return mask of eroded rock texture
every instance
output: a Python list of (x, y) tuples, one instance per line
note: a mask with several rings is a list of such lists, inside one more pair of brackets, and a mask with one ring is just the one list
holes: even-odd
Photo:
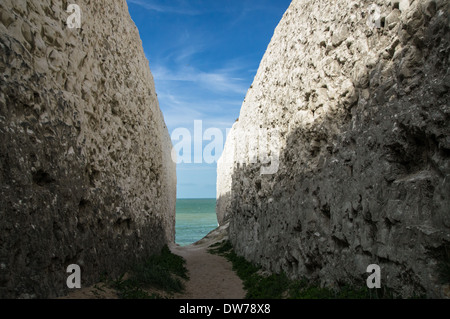
[(82, 29), (70, 29), (66, 26), (68, 1), (44, 0), (2, 0), (0, 4), (0, 141), (0, 297), (52, 297), (66, 293), (66, 267), (73, 263), (81, 266), (83, 287), (96, 280), (105, 272), (115, 276), (132, 263), (159, 250), (165, 244), (174, 240), (176, 181), (175, 164), (170, 160), (171, 141), (158, 104), (153, 81), (137, 30), (129, 15), (126, 0), (76, 1), (82, 12)]
[[(441, 270), (450, 265), (450, 177), (449, 32), (449, 1), (406, 1), (294, 0), (277, 28), (242, 107), (240, 117), (228, 138), (223, 157), (218, 166), (218, 217), (221, 224), (230, 221), (230, 239), (239, 254), (273, 271), (285, 270), (292, 277), (307, 277), (332, 287), (344, 284), (365, 285), (368, 264), (381, 265), (381, 284), (404, 297), (423, 295), (430, 297), (444, 297), (449, 295), (448, 282)], [(277, 134), (266, 156), (273, 158), (279, 153), (279, 167), (275, 174), (261, 176), (261, 167), (266, 167), (258, 153), (262, 136)], [(377, 25), (374, 21), (376, 10), (381, 14)]]

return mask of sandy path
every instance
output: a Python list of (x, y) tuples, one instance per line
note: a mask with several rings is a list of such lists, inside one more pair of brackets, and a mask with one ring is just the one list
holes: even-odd
[(186, 284), (186, 289), (183, 294), (179, 294), (174, 298), (181, 299), (243, 299), (245, 295), (242, 282), (233, 270), (230, 262), (223, 257), (211, 254), (207, 252), (207, 245), (203, 244), (194, 244), (185, 247), (175, 246), (170, 247), (172, 252), (182, 257), (186, 260), (186, 268), (188, 269), (190, 279)]

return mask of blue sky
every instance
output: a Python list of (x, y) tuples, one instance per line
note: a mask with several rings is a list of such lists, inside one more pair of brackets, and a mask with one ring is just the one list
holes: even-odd
[[(131, 16), (138, 28), (155, 82), (159, 103), (171, 136), (176, 128), (187, 128), (194, 140), (194, 121), (202, 120), (203, 131), (209, 128), (219, 128), (226, 137), (226, 129), (231, 127), (239, 115), (239, 111), (248, 89), (252, 83), (260, 62), (270, 41), (276, 26), (291, 2), (290, 0), (173, 0), (169, 1), (155, 0), (127, 0)], [(210, 164), (204, 163), (182, 163), (177, 165), (177, 198), (216, 198), (216, 163)], [(212, 141), (203, 141), (204, 147)], [(192, 162), (194, 162), (194, 151), (192, 147)], [(174, 140), (174, 146), (180, 141)]]

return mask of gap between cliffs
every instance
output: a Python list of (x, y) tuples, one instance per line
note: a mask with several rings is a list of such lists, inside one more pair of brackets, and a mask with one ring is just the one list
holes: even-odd
[(182, 257), (186, 260), (186, 266), (189, 273), (190, 279), (186, 284), (186, 288), (183, 293), (175, 296), (176, 299), (243, 299), (246, 294), (244, 290), (242, 281), (235, 273), (232, 268), (231, 262), (224, 257), (212, 254), (208, 252), (208, 248), (216, 243), (226, 239), (228, 225), (218, 228), (196, 243), (187, 246), (183, 246), (174, 245), (170, 248), (173, 253)]

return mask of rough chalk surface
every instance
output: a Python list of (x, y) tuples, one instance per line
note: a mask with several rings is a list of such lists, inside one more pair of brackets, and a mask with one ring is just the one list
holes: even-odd
[[(230, 222), (229, 238), (239, 254), (273, 271), (286, 271), (291, 277), (316, 279), (333, 288), (346, 283), (365, 286), (367, 265), (378, 264), (381, 268), (381, 284), (404, 297), (423, 295), (430, 297), (448, 297), (450, 290), (439, 270), (450, 263), (450, 182), (449, 23), (449, 2), (444, 0), (402, 1), (294, 0), (278, 26), (244, 102), (240, 114), (227, 140), (223, 156), (218, 165), (218, 192), (217, 214), (220, 223)], [(279, 166), (274, 174), (261, 175), (261, 168), (272, 164), (279, 153)], [(272, 162), (264, 160), (264, 152)]]
[(104, 273), (116, 275), (125, 267), (150, 254), (159, 251), (164, 244), (174, 242), (176, 187), (175, 164), (170, 160), (171, 140), (158, 104), (153, 80), (137, 29), (129, 16), (126, 0), (79, 0), (75, 2), (81, 9), (81, 29), (69, 29), (67, 23), (67, 1), (43, 0), (1, 0), (0, 5), (0, 225), (0, 297), (26, 298), (59, 296), (66, 293), (67, 266), (74, 263), (81, 266), (83, 287), (93, 283)]

